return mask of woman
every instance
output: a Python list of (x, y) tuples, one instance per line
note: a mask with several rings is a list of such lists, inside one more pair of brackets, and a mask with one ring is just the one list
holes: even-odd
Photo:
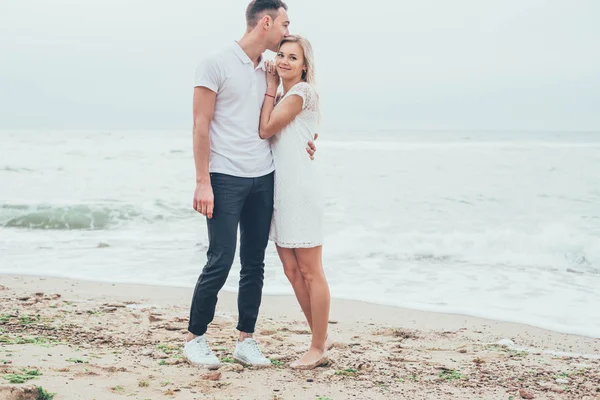
[[(270, 239), (275, 243), (285, 271), (312, 332), (311, 348), (298, 360), (290, 364), (293, 369), (310, 369), (328, 363), (327, 351), (332, 345), (327, 335), (330, 301), (330, 292), (322, 266), (323, 220), (324, 203), (316, 162), (306, 157), (305, 145), (317, 130), (319, 118), (319, 99), (314, 87), (314, 62), (311, 44), (300, 36), (288, 36), (281, 43), (274, 63), (266, 63), (267, 75), (267, 91), (262, 110), (259, 135), (264, 139), (272, 138), (271, 145), (275, 166), (274, 212), (271, 227)], [(283, 83), (283, 93), (279, 100), (277, 93), (279, 83)]]

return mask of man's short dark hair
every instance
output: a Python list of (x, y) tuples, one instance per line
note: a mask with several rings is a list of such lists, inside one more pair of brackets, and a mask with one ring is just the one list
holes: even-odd
[(264, 16), (265, 12), (269, 14), (273, 20), (277, 17), (279, 9), (282, 8), (287, 11), (288, 7), (283, 1), (279, 0), (252, 0), (248, 6), (246, 12), (246, 20), (248, 28), (254, 28), (258, 23), (261, 17)]

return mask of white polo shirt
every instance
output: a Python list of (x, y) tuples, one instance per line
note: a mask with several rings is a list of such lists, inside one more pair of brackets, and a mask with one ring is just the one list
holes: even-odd
[(209, 127), (210, 145), (209, 172), (220, 173), (241, 177), (260, 177), (275, 171), (269, 141), (260, 139), (259, 134), (260, 115), (267, 87), (263, 58), (257, 68), (238, 43), (234, 42), (229, 48), (206, 58), (197, 67), (195, 78), (195, 87), (205, 87), (217, 93), (213, 119)]

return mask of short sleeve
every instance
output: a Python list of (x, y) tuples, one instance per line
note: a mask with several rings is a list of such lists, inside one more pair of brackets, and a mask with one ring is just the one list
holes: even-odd
[(213, 57), (204, 60), (199, 63), (196, 69), (194, 84), (195, 87), (205, 87), (217, 93), (218, 93), (220, 87), (222, 82), (222, 75), (218, 64), (218, 60)]
[(291, 88), (288, 95), (297, 95), (303, 99), (303, 104), (302, 109), (305, 110), (316, 111), (316, 106), (317, 98), (316, 93), (313, 87), (309, 84), (305, 82), (300, 82)]

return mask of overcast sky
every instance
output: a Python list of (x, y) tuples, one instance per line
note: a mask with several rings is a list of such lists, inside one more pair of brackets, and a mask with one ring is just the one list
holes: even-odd
[[(289, 0), (290, 30), (309, 38), (315, 47), (318, 85), (323, 100), (324, 128), (453, 129), (600, 130), (600, 0), (386, 0), (363, 2), (328, 0)], [(243, 35), (245, 27), (244, 13), (248, 0), (161, 0), (0, 0), (0, 129), (188, 129), (191, 125), (191, 100), (194, 71), (198, 61), (209, 52), (220, 49)]]

